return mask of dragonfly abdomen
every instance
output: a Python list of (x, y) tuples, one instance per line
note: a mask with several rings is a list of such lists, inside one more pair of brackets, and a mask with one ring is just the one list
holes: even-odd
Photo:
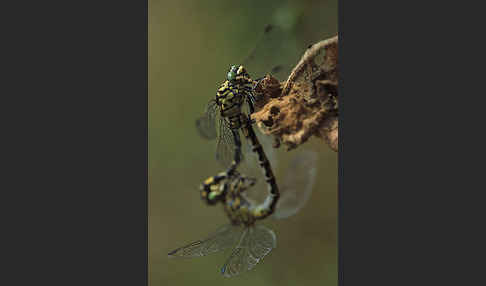
[(263, 204), (254, 208), (253, 216), (258, 219), (262, 219), (270, 215), (274, 212), (276, 204), (280, 196), (279, 190), (274, 176), (272, 168), (266, 155), (251, 125), (245, 125), (242, 129), (245, 136), (248, 140), (252, 148), (252, 152), (256, 153), (258, 159), (258, 163), (262, 169), (268, 189), (269, 195)]

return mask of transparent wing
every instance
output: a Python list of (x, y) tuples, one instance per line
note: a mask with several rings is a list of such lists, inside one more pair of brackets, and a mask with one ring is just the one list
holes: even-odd
[(280, 185), (280, 191), (281, 195), (276, 207), (274, 218), (281, 219), (289, 217), (295, 214), (306, 204), (312, 193), (315, 181), (317, 170), (317, 153), (313, 151), (303, 150), (292, 159), (290, 163), (287, 171)]
[(213, 98), (208, 104), (206, 108), (205, 113), (201, 117), (196, 120), (196, 128), (198, 132), (201, 137), (210, 140), (215, 139), (217, 136), (216, 123), (219, 116), (219, 108), (215, 100)]
[(255, 226), (247, 227), (242, 235), (239, 243), (221, 270), (222, 274), (226, 277), (230, 277), (235, 276), (253, 268), (256, 264), (272, 250), (276, 247), (276, 237), (274, 232), (266, 227), (257, 225)]
[[(233, 135), (233, 131), (230, 129), (229, 125), (225, 119), (221, 117), (219, 127), (219, 133), (217, 145), (216, 150), (216, 157), (217, 161), (221, 163), (225, 168), (229, 167), (234, 158), (235, 150), (236, 143)], [(244, 157), (243, 153), (240, 153), (240, 160), (243, 161)], [(235, 135), (239, 136), (238, 130)], [(241, 137), (240, 140), (241, 143)]]
[(274, 67), (280, 65), (280, 73), (272, 75), (282, 81), (287, 78), (291, 70), (298, 62), (301, 56), (309, 45), (330, 37), (336, 33), (335, 19), (328, 17), (322, 17), (322, 15), (333, 15), (327, 11), (332, 11), (335, 7), (329, 5), (328, 1), (314, 1), (309, 5), (309, 1), (282, 1), (274, 8), (272, 13), (267, 15), (266, 20), (268, 24), (263, 31), (259, 35), (254, 37), (256, 44), (247, 57), (249, 63), (245, 64), (250, 74), (255, 78), (262, 77)]
[(262, 77), (269, 73), (280, 80), (285, 80), (290, 73), (291, 69), (298, 61), (303, 49), (296, 43), (297, 39), (294, 31), (292, 31), (292, 27), (286, 27), (277, 23), (277, 21), (269, 20), (273, 22), (273, 23), (266, 25), (261, 33), (261, 35), (253, 49), (249, 53), (243, 62), (251, 76), (255, 79)]
[(229, 224), (231, 225), (226, 225), (220, 228), (214, 233), (209, 237), (203, 240), (199, 240), (182, 247), (174, 250), (168, 253), (168, 257), (196, 257), (203, 256), (229, 248), (235, 245), (240, 237), (243, 229), (241, 226), (236, 226)]
[[(216, 155), (216, 159), (225, 167), (229, 167), (234, 157), (235, 149), (235, 144), (232, 132), (226, 120), (220, 116), (220, 111), (216, 101), (214, 99), (209, 102), (203, 115), (196, 120), (196, 128), (200, 136), (205, 139), (210, 140), (217, 138)], [(242, 161), (244, 159), (242, 154), (241, 159)]]

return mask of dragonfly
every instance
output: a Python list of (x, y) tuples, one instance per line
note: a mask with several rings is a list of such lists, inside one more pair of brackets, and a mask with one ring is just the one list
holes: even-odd
[[(256, 93), (255, 88), (263, 77), (253, 80), (245, 67), (246, 64), (250, 64), (253, 59), (260, 57), (267, 57), (269, 56), (258, 52), (270, 48), (268, 47), (261, 48), (262, 43), (270, 43), (274, 42), (274, 38), (280, 38), (271, 36), (282, 35), (281, 29), (275, 25), (267, 25), (264, 29), (263, 34), (261, 38), (243, 61), (244, 65), (231, 65), (223, 82), (217, 90), (215, 98), (211, 99), (206, 106), (204, 114), (196, 120), (196, 128), (199, 134), (202, 138), (210, 140), (217, 139), (216, 150), (216, 160), (222, 165), (230, 170), (235, 169), (244, 159), (244, 155), (242, 152), (242, 145), (238, 131), (241, 130), (244, 135), (248, 140), (254, 131), (251, 131), (253, 122), (250, 117), (255, 109), (255, 104), (259, 98), (259, 94)], [(277, 64), (271, 69), (270, 73), (275, 74), (282, 72), (284, 70), (283, 65)], [(259, 146), (251, 146), (257, 148)]]
[(256, 220), (262, 217), (262, 210), (268, 206), (263, 205), (253, 205), (240, 194), (255, 184), (256, 179), (239, 174), (236, 170), (229, 176), (224, 175), (212, 177), (204, 182), (201, 187), (201, 196), (211, 205), (221, 202), (231, 223), (220, 228), (206, 239), (196, 241), (170, 252), (168, 257), (194, 257), (203, 256), (235, 246), (233, 252), (221, 269), (221, 273), (226, 277), (231, 277), (239, 274), (251, 269), (276, 246), (276, 236), (273, 231), (264, 226), (255, 224)]
[[(204, 256), (232, 248), (232, 253), (221, 268), (221, 273), (226, 277), (232, 277), (253, 269), (256, 265), (276, 247), (277, 240), (274, 231), (256, 222), (265, 218), (269, 207), (271, 199), (268, 195), (263, 203), (258, 203), (244, 196), (247, 191), (254, 187), (257, 180), (234, 171), (230, 176), (225, 172), (209, 178), (201, 184), (200, 189), (201, 197), (207, 204), (212, 205), (222, 204), (230, 223), (219, 228), (203, 240), (198, 240), (169, 252), (168, 257), (190, 258)], [(280, 218), (288, 217), (296, 213), (302, 206), (308, 198), (309, 193), (313, 188), (316, 171), (316, 153), (305, 151), (294, 158), (290, 163), (286, 174), (289, 179), (296, 175), (301, 176), (298, 180), (286, 179), (284, 185), (283, 205), (278, 205), (276, 214)], [(297, 192), (302, 194), (304, 202), (300, 201), (296, 205), (294, 196)]]
[[(246, 70), (243, 66), (232, 65), (228, 71), (226, 79), (217, 90), (215, 98), (211, 99), (207, 105), (204, 115), (196, 120), (196, 126), (199, 133), (203, 138), (210, 139), (218, 138), (217, 143), (216, 159), (226, 167), (231, 165), (230, 170), (235, 169), (242, 159), (241, 148), (241, 142), (238, 130), (242, 130), (245, 134), (245, 137), (250, 136), (251, 122), (250, 116), (254, 109), (255, 98), (253, 90), (257, 83), (251, 78)], [(249, 113), (243, 112), (243, 106), (246, 102), (248, 105)]]

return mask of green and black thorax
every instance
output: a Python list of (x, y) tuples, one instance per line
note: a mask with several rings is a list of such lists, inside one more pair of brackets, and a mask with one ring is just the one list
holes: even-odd
[(222, 83), (216, 94), (216, 102), (220, 109), (221, 116), (228, 119), (231, 129), (238, 129), (244, 126), (248, 118), (248, 114), (242, 113), (242, 108), (246, 100), (248, 104), (250, 114), (253, 113), (255, 100), (253, 94), (253, 88), (256, 82), (252, 80), (243, 66), (239, 66), (233, 65), (230, 69), (227, 75), (227, 80)]

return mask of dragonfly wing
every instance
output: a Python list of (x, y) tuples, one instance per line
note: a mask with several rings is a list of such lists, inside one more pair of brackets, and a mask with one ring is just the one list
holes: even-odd
[(182, 247), (170, 252), (168, 255), (170, 257), (196, 257), (203, 256), (229, 248), (235, 245), (241, 236), (242, 230), (241, 226), (235, 226), (230, 224), (224, 226), (220, 228), (214, 233), (209, 237), (203, 240), (199, 240)]
[(297, 213), (306, 203), (310, 197), (314, 186), (317, 170), (317, 153), (313, 151), (305, 150), (299, 153), (292, 159), (280, 188), (281, 195), (276, 207), (274, 215), (275, 218), (281, 219), (289, 217)]
[(219, 108), (215, 100), (213, 98), (207, 105), (204, 115), (196, 120), (196, 128), (198, 132), (201, 137), (210, 140), (215, 139), (217, 136), (216, 123), (219, 116)]
[(251, 269), (276, 246), (276, 236), (273, 231), (263, 226), (254, 226), (245, 228), (239, 243), (227, 261), (222, 268), (222, 274), (226, 277), (230, 277), (235, 276)]
[(272, 24), (266, 25), (255, 45), (243, 62), (251, 76), (255, 79), (262, 77), (269, 73), (281, 80), (285, 80), (294, 65), (298, 62), (299, 58), (303, 51), (301, 45), (297, 43), (298, 41), (296, 34), (291, 27), (285, 27), (271, 20)]
[[(239, 137), (238, 131), (232, 131), (229, 126), (227, 122), (223, 117), (219, 121), (219, 133), (217, 145), (216, 150), (216, 159), (222, 166), (226, 168), (230, 166), (235, 156), (236, 149), (235, 148), (236, 144), (233, 132), (235, 132), (235, 135)], [(240, 148), (240, 162), (244, 160), (244, 156)]]

